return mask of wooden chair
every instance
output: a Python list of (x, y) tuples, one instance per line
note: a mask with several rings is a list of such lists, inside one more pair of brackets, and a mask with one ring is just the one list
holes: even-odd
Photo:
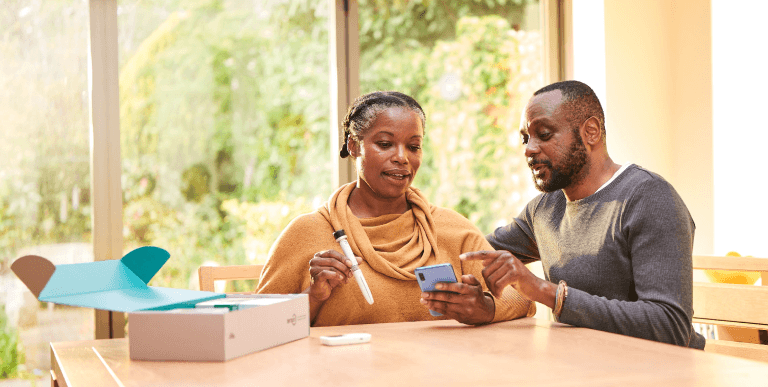
[[(768, 259), (748, 257), (693, 256), (693, 269), (738, 271), (747, 272), (760, 272), (763, 286), (693, 282), (693, 307), (694, 311), (693, 322), (714, 325), (718, 327), (727, 327), (757, 330), (757, 337), (761, 337), (760, 330), (763, 330), (762, 337), (768, 329)], [(721, 336), (719, 340), (707, 339), (705, 351), (735, 356), (768, 362), (768, 345), (725, 340)]]
[[(214, 281), (221, 280), (238, 280), (259, 279), (262, 270), (264, 265), (240, 265), (236, 266), (201, 266), (198, 270), (200, 290), (205, 291), (214, 291)], [(236, 294), (245, 294), (254, 292), (236, 292)]]

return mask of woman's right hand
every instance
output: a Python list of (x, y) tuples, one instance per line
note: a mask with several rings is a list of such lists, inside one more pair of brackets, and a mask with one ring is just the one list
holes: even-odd
[[(342, 254), (334, 250), (328, 250), (316, 253), (314, 257), (309, 261), (310, 285), (307, 292), (310, 298), (321, 304), (330, 297), (333, 289), (343, 283), (346, 284), (353, 275), (351, 271), (352, 263)], [(362, 259), (356, 256), (357, 264), (362, 263)]]

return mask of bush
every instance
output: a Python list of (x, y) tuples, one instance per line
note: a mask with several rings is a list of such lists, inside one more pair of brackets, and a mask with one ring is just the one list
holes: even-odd
[(14, 328), (8, 325), (8, 320), (5, 311), (5, 305), (0, 306), (0, 379), (15, 378), (20, 376), (20, 371), (19, 366), (25, 364), (25, 356), (19, 344), (18, 334)]

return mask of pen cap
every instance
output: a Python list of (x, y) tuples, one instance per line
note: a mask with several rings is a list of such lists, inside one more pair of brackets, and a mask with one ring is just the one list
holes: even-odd
[(342, 230), (335, 231), (333, 234), (334, 239), (337, 240), (342, 237), (346, 237), (345, 232), (342, 228)]

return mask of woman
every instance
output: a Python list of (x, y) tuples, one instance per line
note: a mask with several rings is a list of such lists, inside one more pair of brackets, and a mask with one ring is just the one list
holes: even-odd
[[(258, 293), (308, 293), (311, 324), (317, 326), (396, 322), (452, 318), (467, 324), (478, 324), (507, 320), (533, 314), (535, 306), (511, 288), (499, 298), (494, 298), (480, 281), (482, 266), (479, 262), (463, 262), (458, 258), (461, 253), (492, 248), (478, 229), (455, 211), (430, 205), (422, 193), (411, 186), (421, 163), (425, 118), (423, 110), (413, 98), (399, 92), (375, 92), (359, 97), (351, 106), (343, 123), (345, 142), (340, 152), (342, 158), (350, 156), (356, 160), (357, 181), (340, 187), (323, 207), (312, 213), (299, 216), (290, 223), (273, 245), (258, 286)], [(444, 288), (457, 294), (421, 293), (414, 275), (415, 267), (451, 262), (460, 282)], [(346, 260), (332, 234), (339, 229), (345, 230), (349, 243), (373, 295), (374, 304), (368, 305), (350, 273), (351, 262)], [(427, 309), (442, 313), (446, 317), (432, 317)]]

